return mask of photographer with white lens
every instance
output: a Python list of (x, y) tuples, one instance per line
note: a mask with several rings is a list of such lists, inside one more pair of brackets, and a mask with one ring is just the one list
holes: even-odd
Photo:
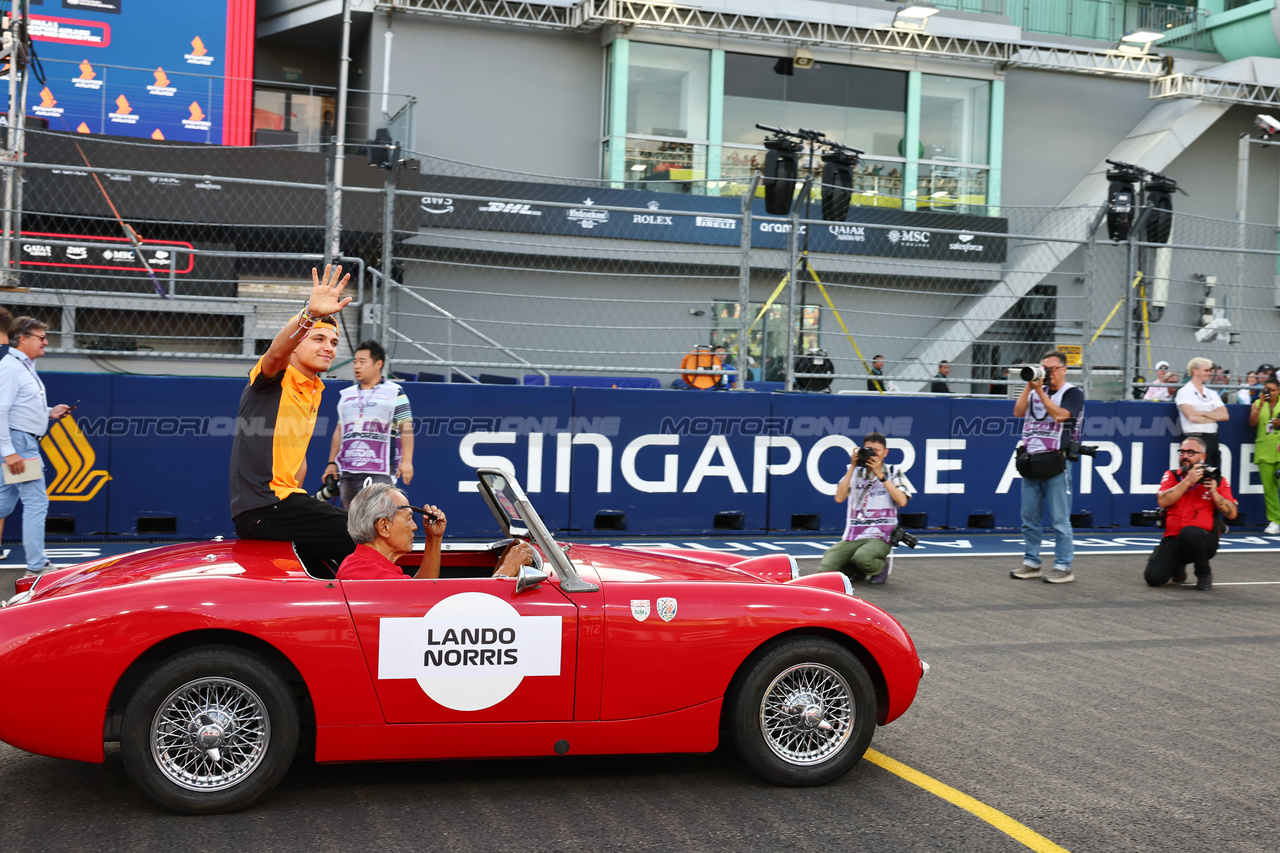
[(837, 503), (848, 502), (847, 524), (841, 541), (826, 551), (821, 560), (819, 571), (843, 571), (856, 581), (869, 576), (872, 584), (883, 584), (888, 578), (887, 558), (893, 545), (899, 509), (906, 504), (910, 496), (910, 485), (898, 467), (884, 463), (888, 453), (885, 435), (873, 432), (866, 435), (862, 447), (851, 455), (851, 466), (837, 486), (835, 497)]
[[(1023, 566), (1009, 573), (1015, 579), (1043, 578), (1047, 583), (1068, 583), (1076, 580), (1072, 570), (1074, 543), (1070, 519), (1071, 497), (1071, 475), (1066, 452), (1068, 445), (1078, 440), (1084, 405), (1083, 391), (1066, 380), (1067, 361), (1064, 353), (1053, 351), (1044, 355), (1040, 366), (1022, 367), (1021, 378), (1027, 382), (1015, 403), (1014, 416), (1025, 419), (1017, 451), (1017, 469), (1022, 478), (1021, 493), (1021, 518), (1024, 543)], [(1053, 568), (1042, 573), (1041, 547), (1044, 515), (1047, 508), (1056, 536)]]
[(1149, 558), (1144, 574), (1145, 582), (1154, 587), (1170, 582), (1181, 583), (1186, 579), (1185, 566), (1194, 563), (1197, 590), (1207, 591), (1212, 588), (1211, 558), (1216, 554), (1219, 544), (1219, 516), (1228, 521), (1237, 516), (1237, 507), (1228, 482), (1217, 469), (1206, 463), (1206, 443), (1198, 437), (1183, 438), (1179, 452), (1179, 470), (1165, 471), (1156, 502), (1166, 511), (1164, 537)]

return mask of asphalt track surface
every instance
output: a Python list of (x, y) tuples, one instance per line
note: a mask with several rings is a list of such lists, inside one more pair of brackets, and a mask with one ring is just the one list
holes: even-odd
[[(1015, 556), (900, 560), (885, 586), (855, 585), (855, 591), (900, 618), (932, 669), (909, 713), (876, 733), (872, 749), (969, 798), (964, 809), (866, 759), (841, 781), (821, 789), (774, 788), (755, 779), (728, 748), (706, 756), (662, 756), (320, 766), (300, 760), (274, 794), (245, 813), (201, 818), (174, 817), (147, 804), (127, 780), (114, 748), (101, 766), (36, 757), (0, 744), (0, 850), (417, 851), (785, 850), (970, 851), (1275, 851), (1280, 837), (1280, 663), (1280, 561), (1274, 551), (1223, 553), (1214, 562), (1216, 586), (1207, 594), (1188, 587), (1149, 589), (1141, 582), (1142, 556), (1080, 554), (1075, 564), (1079, 582), (1061, 586), (1009, 579)], [(7, 589), (17, 571), (5, 569), (0, 582)], [(0, 693), (0, 701), (21, 703), (21, 697)]]

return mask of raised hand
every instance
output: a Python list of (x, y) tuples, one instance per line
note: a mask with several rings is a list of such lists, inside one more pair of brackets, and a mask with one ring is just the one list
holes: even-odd
[(330, 316), (339, 312), (353, 301), (353, 297), (342, 297), (342, 293), (350, 279), (350, 274), (342, 276), (342, 267), (326, 265), (323, 276), (313, 266), (313, 288), (309, 298), (308, 309), (309, 313), (316, 317)]

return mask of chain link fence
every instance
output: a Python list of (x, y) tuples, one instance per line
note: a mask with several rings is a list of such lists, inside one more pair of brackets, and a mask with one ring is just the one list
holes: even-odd
[(360, 147), (348, 146), (344, 192), (335, 199), (331, 157), (294, 146), (241, 148), (155, 143), (31, 131), (23, 167), (0, 171), (5, 179), (6, 221), (21, 236), (0, 240), (10, 272), (5, 306), (46, 320), (57, 350), (88, 355), (183, 356), (248, 361), (257, 356), (307, 293), (311, 267), (325, 262), (327, 222), (341, 203), (341, 261), (353, 270), (357, 304), (346, 310), (343, 349), (370, 335), (383, 340), (397, 374), (425, 380), (512, 383), (584, 382), (665, 388), (699, 374), (686, 358), (698, 347), (724, 346), (737, 379), (814, 390), (867, 393), (874, 356), (883, 356), (883, 388), (913, 394), (945, 385), (953, 394), (1015, 394), (1006, 369), (1062, 347), (1072, 358), (1072, 375), (1095, 399), (1123, 398), (1155, 379), (1154, 363), (1168, 360), (1179, 374), (1192, 356), (1206, 356), (1222, 367), (1216, 383), (1234, 389), (1254, 367), (1277, 362), (1277, 229), (1175, 213), (1168, 244), (1148, 243), (1142, 222), (1125, 243), (1108, 241), (1100, 208), (983, 208), (973, 200), (905, 199), (853, 192), (844, 219), (823, 219), (824, 188), (816, 186), (790, 216), (766, 215), (751, 185), (672, 180), (615, 184), (492, 170), (411, 152), (399, 169), (366, 168)]

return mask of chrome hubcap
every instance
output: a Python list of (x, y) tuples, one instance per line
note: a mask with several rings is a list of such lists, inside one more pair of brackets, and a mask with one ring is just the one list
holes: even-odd
[(791, 667), (779, 674), (767, 688), (761, 701), (760, 716), (761, 728), (770, 749), (786, 762), (797, 765), (813, 765), (829, 759), (843, 747), (852, 732), (854, 717), (852, 692), (846, 680), (835, 670), (822, 664), (808, 663)]
[(264, 703), (253, 690), (241, 683), (228, 678), (206, 678), (190, 682), (178, 688), (161, 704), (153, 719), (151, 749), (156, 765), (169, 780), (188, 790), (208, 792), (229, 788), (250, 775), (265, 755), (270, 739), (270, 726)]

